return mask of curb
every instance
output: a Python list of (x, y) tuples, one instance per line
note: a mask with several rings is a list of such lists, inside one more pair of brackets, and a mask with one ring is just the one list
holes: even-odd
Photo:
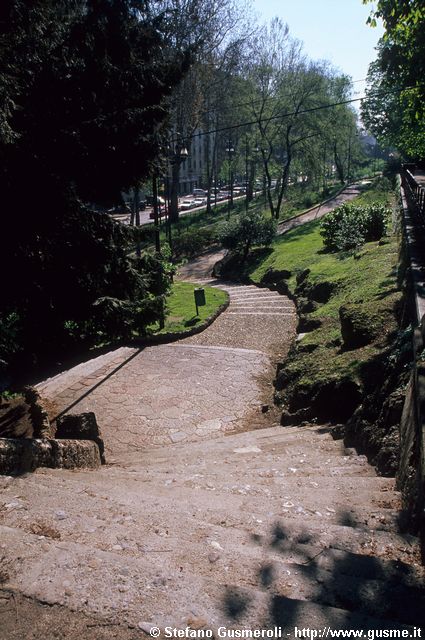
[(177, 341), (181, 339), (195, 335), (202, 332), (212, 324), (216, 319), (222, 313), (227, 309), (230, 303), (230, 297), (228, 296), (227, 300), (221, 305), (218, 308), (212, 315), (207, 318), (200, 324), (188, 330), (176, 332), (169, 332), (161, 334), (149, 336), (131, 341), (126, 343), (129, 346), (148, 346)]

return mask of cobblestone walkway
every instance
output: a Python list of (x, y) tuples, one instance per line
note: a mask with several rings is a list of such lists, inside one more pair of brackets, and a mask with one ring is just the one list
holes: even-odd
[[(295, 330), (295, 312), (293, 303), (287, 298), (264, 289), (217, 283), (230, 294), (231, 305), (206, 331), (175, 343), (141, 349), (122, 348), (78, 366), (40, 384), (39, 389), (55, 406), (57, 413), (94, 411), (105, 439), (108, 461), (121, 462), (149, 447), (178, 442), (204, 440), (220, 435), (269, 426), (274, 416), (273, 411), (262, 413), (262, 404), (272, 404), (274, 361), (270, 360), (285, 353)], [(203, 283), (212, 263), (221, 256), (211, 254), (191, 264), (192, 272), (186, 276)]]

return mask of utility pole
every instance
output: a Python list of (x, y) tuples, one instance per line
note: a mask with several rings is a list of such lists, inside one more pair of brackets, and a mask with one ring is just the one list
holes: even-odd
[(348, 155), (347, 174), (347, 183), (349, 186), (350, 182), (351, 160), (351, 131), (349, 132), (348, 147)]

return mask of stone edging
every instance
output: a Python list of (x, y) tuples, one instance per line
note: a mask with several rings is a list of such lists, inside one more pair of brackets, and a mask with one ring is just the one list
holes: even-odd
[(95, 469), (100, 468), (101, 464), (100, 454), (98, 446), (94, 441), (88, 440), (66, 439), (26, 439), (0, 438), (0, 475), (13, 475), (31, 472), (40, 467), (72, 469), (77, 468), (86, 468)]

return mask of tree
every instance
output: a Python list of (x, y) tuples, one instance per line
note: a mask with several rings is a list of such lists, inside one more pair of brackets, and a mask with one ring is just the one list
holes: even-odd
[[(366, 93), (367, 99), (362, 106), (362, 117), (369, 128), (383, 143), (393, 145), (407, 158), (420, 159), (425, 157), (425, 87), (423, 81), (425, 70), (425, 7), (422, 0), (379, 0), (368, 21), (373, 27), (378, 19), (382, 19), (385, 29), (384, 35), (379, 44), (377, 60), (370, 66), (368, 79), (369, 85)], [(370, 0), (363, 0), (365, 4)]]
[(276, 232), (276, 223), (271, 219), (265, 218), (261, 213), (255, 210), (241, 213), (238, 218), (225, 224), (219, 238), (223, 246), (228, 249), (242, 251), (242, 265), (245, 261), (252, 246), (266, 246), (270, 245)]
[(160, 264), (144, 258), (134, 260), (128, 257), (131, 236), (122, 233), (107, 217), (87, 211), (87, 203), (115, 204), (121, 201), (121, 191), (130, 187), (148, 174), (155, 159), (168, 113), (167, 99), (191, 63), (193, 49), (168, 46), (170, 15), (154, 13), (148, 0), (5, 0), (0, 4), (0, 51), (2, 62), (0, 74), (0, 168), (3, 216), (7, 216), (9, 230), (0, 255), (1, 272), (8, 275), (3, 281), (0, 316), (10, 333), (1, 342), (25, 353), (28, 362), (39, 360), (41, 352), (64, 344), (71, 335), (77, 342), (90, 334), (94, 340), (103, 335), (101, 316), (107, 317), (113, 335), (129, 336), (132, 330), (143, 331), (145, 322), (158, 312), (160, 297), (166, 290), (167, 279)]
[[(229, 86), (232, 82), (232, 76), (239, 63), (242, 49), (252, 30), (248, 25), (249, 13), (243, 4), (234, 0), (205, 0), (201, 3), (196, 0), (164, 0), (165, 4), (176, 9), (176, 17), (175, 32), (180, 42), (196, 43), (196, 57), (193, 65), (173, 94), (172, 132), (171, 156), (174, 155), (176, 141), (182, 143), (190, 149), (191, 142), (211, 129), (215, 128), (226, 106), (231, 102), (229, 98)], [(218, 136), (210, 136), (206, 133), (204, 149), (206, 173), (205, 182), (209, 192), (212, 185), (214, 167), (211, 158), (216, 157), (218, 150)], [(172, 163), (170, 191), (171, 199), (171, 222), (178, 222), (177, 199), (180, 175), (180, 163)], [(207, 205), (209, 211), (211, 204), (209, 195)]]
[(301, 174), (311, 179), (323, 173), (324, 157), (326, 162), (326, 146), (338, 169), (341, 181), (345, 180), (351, 152), (351, 141), (354, 149), (354, 134), (356, 127), (354, 113), (345, 105), (334, 106), (338, 101), (343, 102), (346, 98), (347, 88), (344, 77), (338, 76), (327, 63), (310, 61), (303, 52), (301, 43), (290, 36), (287, 25), (276, 18), (253, 40), (251, 53), (246, 72), (251, 84), (251, 110), (257, 125), (258, 136), (265, 176), (267, 198), (272, 217), (279, 218), (293, 168), (297, 169), (295, 180)]

